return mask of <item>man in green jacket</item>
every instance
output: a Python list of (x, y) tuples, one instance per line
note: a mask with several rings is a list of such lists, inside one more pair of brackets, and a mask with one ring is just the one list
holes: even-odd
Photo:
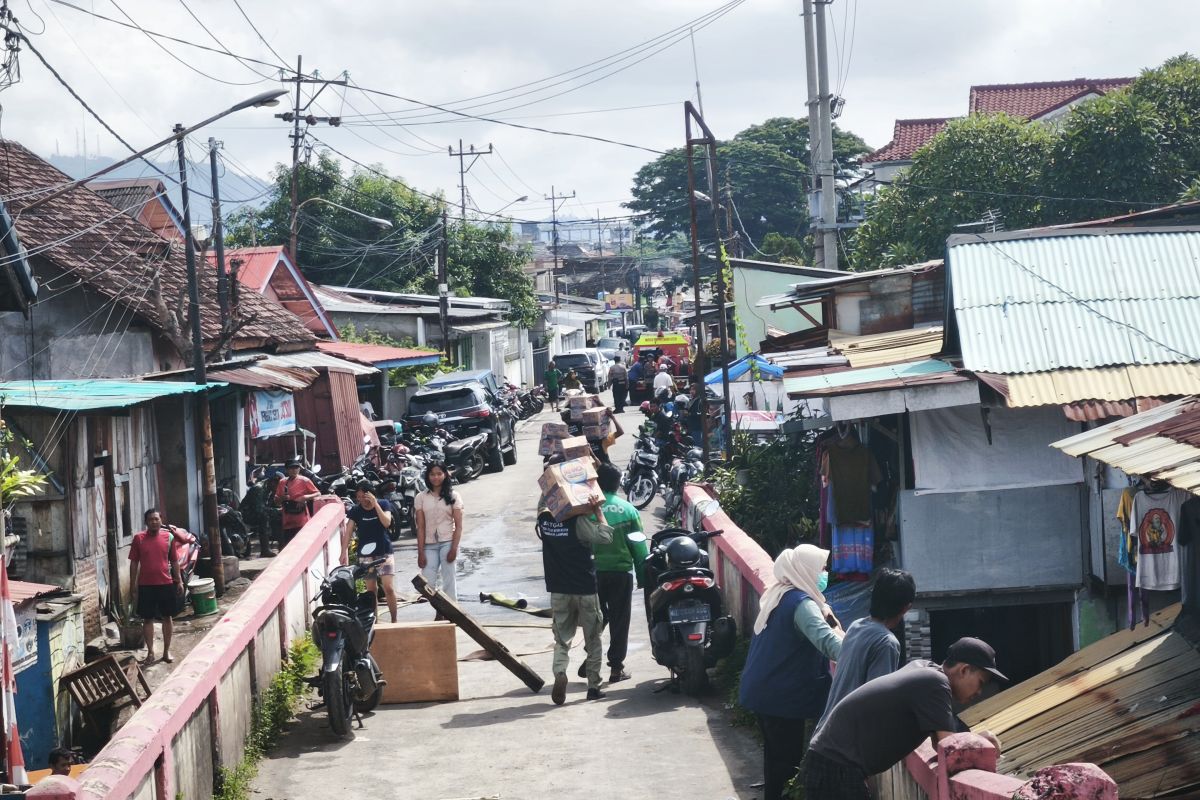
[(551, 359), (544, 374), (544, 382), (553, 410), (558, 412), (560, 397), (560, 383), (563, 374), (557, 367), (554, 361)]
[(597, 469), (597, 480), (605, 499), (603, 509), (604, 517), (613, 532), (611, 543), (593, 545), (597, 582), (597, 589), (601, 610), (609, 630), (610, 644), (607, 653), (607, 661), (610, 671), (609, 684), (629, 679), (630, 675), (623, 669), (627, 653), (634, 577), (630, 570), (636, 571), (637, 586), (641, 588), (646, 549), (630, 541), (631, 534), (637, 541), (644, 541), (641, 513), (629, 503), (617, 495), (621, 476), (620, 469), (610, 463), (601, 463)]

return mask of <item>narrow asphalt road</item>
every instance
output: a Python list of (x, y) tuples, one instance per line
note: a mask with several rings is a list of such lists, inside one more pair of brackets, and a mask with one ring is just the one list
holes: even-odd
[[(259, 772), (253, 796), (266, 800), (326, 800), (330, 798), (418, 798), (422, 800), (544, 800), (657, 798), (661, 800), (752, 799), (761, 774), (761, 750), (747, 730), (733, 728), (717, 691), (698, 699), (670, 691), (667, 670), (652, 662), (644, 618), (635, 612), (630, 633), (629, 680), (606, 688), (605, 700), (585, 701), (586, 684), (573, 673), (583, 656), (579, 637), (573, 650), (567, 704), (556, 708), (550, 699), (552, 637), (548, 620), (477, 602), (480, 591), (496, 591), (527, 598), (533, 606), (549, 606), (542, 576), (540, 545), (532, 529), (542, 460), (535, 454), (540, 424), (553, 418), (549, 410), (524, 424), (518, 435), (519, 465), (460, 486), (467, 511), (458, 578), (459, 603), (545, 679), (548, 685), (536, 695), (495, 661), (459, 661), (459, 702), (380, 706), (348, 742), (333, 739), (322, 710), (302, 711)], [(416, 572), (415, 540), (405, 537), (397, 554), (398, 592), (412, 594), (411, 578)], [(425, 621), (434, 615), (426, 604), (413, 604), (400, 610), (400, 621)], [(648, 533), (662, 527), (658, 500), (642, 514)], [(629, 434), (613, 448), (614, 462), (623, 467), (633, 448)], [(457, 640), (459, 659), (480, 647), (459, 630)], [(627, 431), (635, 430), (641, 416), (634, 410), (621, 417)]]

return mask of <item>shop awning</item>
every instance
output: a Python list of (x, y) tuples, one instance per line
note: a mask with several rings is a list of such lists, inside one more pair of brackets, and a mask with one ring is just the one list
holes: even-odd
[(338, 341), (318, 341), (317, 348), (322, 352), (361, 364), (382, 368), (394, 368), (440, 364), (441, 353), (431, 351), (385, 345)]
[(59, 411), (87, 411), (128, 407), (165, 397), (192, 393), (226, 386), (224, 382), (212, 382), (202, 386), (192, 383), (157, 381), (131, 381), (96, 379), (75, 380), (0, 381), (0, 405)]

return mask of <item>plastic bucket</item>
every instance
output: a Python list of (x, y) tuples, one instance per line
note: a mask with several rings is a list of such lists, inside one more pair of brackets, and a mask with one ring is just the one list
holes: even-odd
[(188, 587), (195, 616), (202, 616), (214, 614), (218, 611), (215, 595), (215, 584), (213, 580), (208, 578), (197, 578), (188, 583)]

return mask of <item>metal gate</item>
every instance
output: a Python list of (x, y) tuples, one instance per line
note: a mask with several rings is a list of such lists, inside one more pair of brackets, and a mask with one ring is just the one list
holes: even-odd
[(540, 384), (544, 382), (544, 377), (549, 361), (549, 347), (534, 348), (532, 352), (533, 362), (533, 376), (535, 384)]

